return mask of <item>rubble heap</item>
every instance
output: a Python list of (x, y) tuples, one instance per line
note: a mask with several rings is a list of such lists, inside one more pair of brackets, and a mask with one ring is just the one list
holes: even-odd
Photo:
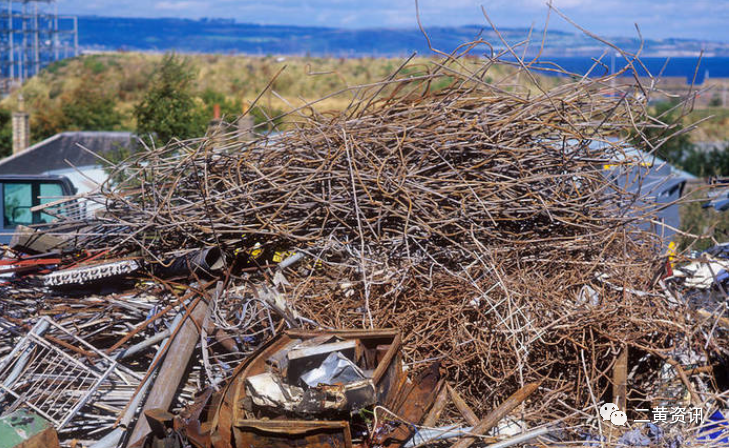
[[(500, 61), (510, 67), (507, 77), (495, 81), (489, 76), (498, 56), (481, 60), (465, 57), (479, 42), (425, 66), (404, 65), (386, 81), (348, 89), (353, 101), (345, 112), (321, 115), (308, 105), (287, 113), (288, 130), (243, 142), (235, 135), (171, 143), (163, 148), (142, 151), (114, 167), (109, 180), (91, 200), (106, 206), (95, 218), (65, 218), (42, 229), (46, 235), (59, 237), (65, 254), (85, 254), (82, 265), (125, 260), (127, 268), (114, 270), (117, 280), (147, 281), (148, 289), (165, 292), (157, 305), (135, 305), (130, 311), (153, 322), (191, 313), (191, 296), (206, 303), (206, 326), (195, 385), (224, 385), (236, 365), (264, 341), (285, 328), (398, 329), (402, 335), (404, 364), (416, 374), (437, 361), (451, 385), (459, 408), (466, 416), (485, 415), (531, 386), (517, 417), (521, 429), (561, 421), (565, 441), (599, 428), (597, 419), (585, 421), (603, 401), (644, 409), (669, 396), (708, 410), (723, 406), (713, 369), (727, 354), (727, 329), (681, 298), (668, 281), (670, 265), (663, 253), (663, 242), (644, 228), (656, 211), (646, 192), (631, 194), (615, 178), (633, 163), (625, 138), (641, 136), (646, 126), (669, 127), (645, 114), (650, 86), (617, 82), (619, 75), (571, 78), (550, 89), (526, 61)], [(65, 316), (87, 299), (57, 299), (64, 278), (45, 284), (50, 291), (23, 316), (13, 316), (16, 326), (36, 313)], [(119, 342), (118, 322), (82, 338), (111, 355), (151, 335), (145, 328)], [(129, 306), (101, 299), (98, 312), (105, 317)], [(154, 363), (145, 357), (134, 370), (143, 375)], [(26, 278), (14, 282), (16, 301), (22, 286), (39, 281)], [(52, 270), (73, 268), (66, 258)], [(217, 349), (205, 346), (215, 334)], [(225, 355), (219, 345), (232, 345)]]

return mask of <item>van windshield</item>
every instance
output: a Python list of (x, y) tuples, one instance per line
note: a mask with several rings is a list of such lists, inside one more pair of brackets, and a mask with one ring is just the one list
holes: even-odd
[[(3, 219), (5, 228), (12, 228), (18, 225), (27, 225), (49, 223), (56, 219), (51, 215), (38, 211), (34, 212), (30, 209), (34, 207), (52, 202), (65, 195), (61, 184), (57, 182), (31, 181), (32, 182), (12, 182), (5, 182), (3, 185)], [(58, 213), (62, 213), (62, 210), (57, 210)]]
[(4, 185), (4, 193), (3, 197), (4, 205), (4, 219), (5, 227), (13, 227), (19, 225), (29, 225), (33, 223), (31, 208), (33, 207), (32, 183), (8, 183)]

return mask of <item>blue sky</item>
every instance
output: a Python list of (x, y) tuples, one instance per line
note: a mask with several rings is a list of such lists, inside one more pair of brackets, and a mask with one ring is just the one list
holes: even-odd
[[(289, 24), (353, 28), (376, 27), (416, 27), (414, 0), (301, 0), (297, 1), (275, 0), (252, 1), (248, 0), (121, 0), (111, 1), (89, 0), (58, 0), (59, 11), (69, 14), (135, 17), (172, 17), (191, 18), (212, 17), (235, 18), (238, 22), (272, 24)], [(553, 4), (575, 21), (590, 30), (603, 36), (635, 36), (634, 22), (638, 24), (646, 38), (677, 37), (729, 42), (729, 0), (553, 0)], [(482, 4), (498, 27), (527, 27), (534, 23), (540, 27), (545, 21), (547, 9), (544, 0), (420, 0), (421, 17), (425, 26), (443, 26), (485, 23), (480, 11)], [(550, 28), (567, 30), (572, 29), (563, 20), (553, 17), (550, 22)]]

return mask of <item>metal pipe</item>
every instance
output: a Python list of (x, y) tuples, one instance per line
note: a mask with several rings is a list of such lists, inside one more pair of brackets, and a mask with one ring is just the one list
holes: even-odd
[[(153, 375), (148, 374), (145, 382), (144, 382), (128, 407), (117, 428), (90, 447), (91, 448), (113, 448), (117, 447), (119, 442), (127, 431), (127, 427), (136, 413), (137, 408), (139, 407), (146, 394), (147, 389), (153, 384)], [(157, 360), (163, 356), (166, 343), (168, 338), (166, 338), (161, 344), (151, 364), (152, 370), (156, 370)], [(181, 323), (184, 312), (180, 311), (170, 325), (171, 330), (166, 330), (169, 336)]]
[(545, 428), (536, 429), (513, 437), (494, 444), (488, 445), (487, 448), (506, 448), (522, 443), (526, 442), (540, 436), (545, 435), (554, 430), (550, 427), (543, 427)]
[(303, 252), (297, 252), (283, 260), (278, 264), (278, 269), (282, 270), (294, 264), (302, 259), (305, 255)]
[[(468, 436), (473, 427), (446, 426), (439, 428), (428, 428), (418, 430), (414, 435), (404, 446), (404, 448), (417, 448), (435, 441)], [(554, 429), (550, 427), (544, 427), (520, 434), (515, 436), (493, 444), (487, 445), (487, 448), (507, 448), (517, 444), (523, 443), (551, 432)]]
[(8, 0), (8, 16), (9, 38), (9, 63), (10, 65), (9, 76), (13, 82), (14, 81), (15, 75), (15, 59), (14, 36), (13, 11), (12, 0)]
[(186, 254), (165, 262), (166, 266), (157, 266), (153, 267), (153, 272), (160, 277), (172, 277), (184, 275), (186, 276), (191, 273), (195, 273), (199, 275), (206, 275), (221, 270), (225, 265), (223, 252), (217, 247), (209, 247), (204, 249)]
[(154, 335), (146, 340), (136, 344), (121, 352), (114, 358), (119, 360), (128, 358), (140, 352), (145, 350), (151, 346), (169, 337), (172, 332), (170, 329), (167, 329)]
[(468, 434), (474, 427), (464, 427), (462, 428), (457, 425), (451, 425), (438, 428), (429, 428), (419, 429), (404, 446), (404, 448), (415, 448), (434, 441), (464, 436)]
[(58, 14), (58, 5), (56, 2), (54, 13), (52, 27), (53, 37), (52, 42), (54, 53), (54, 60), (57, 61), (59, 60), (59, 49), (60, 41), (59, 43)]
[[(3, 388), (10, 389), (21, 375), (30, 359), (34, 344), (31, 344), (25, 348), (23, 352), (18, 359), (14, 367), (3, 383)], [(50, 325), (48, 321), (41, 319), (34, 327), (31, 331), (34, 334), (40, 337), (47, 331)], [(21, 349), (19, 344), (5, 359), (10, 362), (17, 351)], [(4, 393), (0, 395), (0, 400), (4, 395)]]
[(32, 74), (33, 76), (37, 75), (40, 71), (40, 58), (39, 45), (40, 33), (38, 15), (38, 2), (34, 3), (33, 26), (33, 30), (34, 40), (33, 44), (34, 52), (33, 56), (34, 58), (34, 70)]

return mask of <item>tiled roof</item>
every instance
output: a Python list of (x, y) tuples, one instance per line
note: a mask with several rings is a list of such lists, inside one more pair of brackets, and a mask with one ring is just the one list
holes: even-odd
[(135, 144), (136, 140), (132, 133), (128, 132), (86, 131), (82, 132), (66, 132), (58, 134), (34, 145), (20, 153), (0, 160), (0, 174), (39, 174), (51, 171), (66, 169), (70, 167), (69, 163), (77, 168), (100, 164), (100, 159), (88, 151), (84, 150), (81, 146), (102, 157), (108, 158), (110, 154), (118, 153), (123, 149), (129, 149)]

